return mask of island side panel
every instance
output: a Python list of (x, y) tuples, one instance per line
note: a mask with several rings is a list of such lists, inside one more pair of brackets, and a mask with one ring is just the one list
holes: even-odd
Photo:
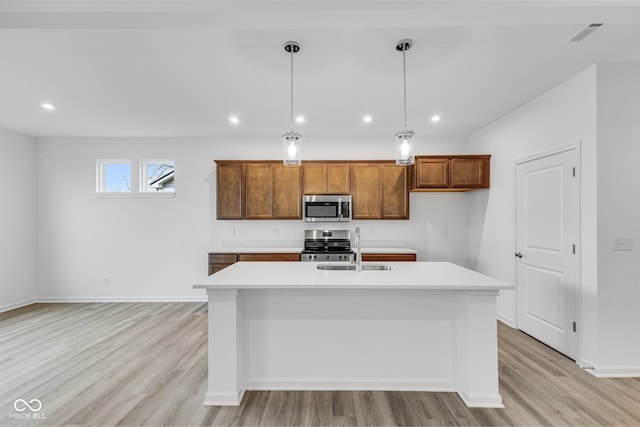
[(456, 291), (404, 290), (329, 290), (306, 290), (254, 290), (246, 293), (243, 299), (245, 316), (246, 360), (245, 381), (248, 390), (388, 390), (455, 391), (456, 303)]
[(204, 402), (204, 406), (239, 406), (245, 391), (243, 385), (243, 364), (244, 360), (243, 347), (243, 320), (242, 305), (239, 300), (240, 296), (238, 290), (222, 290), (208, 289), (208, 391)]
[(497, 291), (458, 291), (457, 296), (457, 389), (458, 393), (468, 407), (504, 408), (499, 392), (497, 334), (496, 305)]

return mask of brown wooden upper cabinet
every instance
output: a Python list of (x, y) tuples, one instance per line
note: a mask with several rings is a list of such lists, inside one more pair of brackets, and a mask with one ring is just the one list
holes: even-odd
[(284, 166), (281, 162), (271, 161), (216, 161), (217, 167), (217, 219), (301, 219), (301, 168)]
[(243, 165), (240, 163), (227, 163), (217, 162), (217, 219), (244, 219), (243, 186)]
[(279, 161), (235, 161), (231, 160), (217, 161), (217, 219), (302, 219), (302, 194), (350, 194), (352, 198), (352, 219), (409, 219), (409, 191), (466, 191), (481, 188), (489, 188), (490, 166), (490, 155), (449, 155), (445, 156), (416, 156), (416, 163), (410, 167), (396, 166), (394, 161), (304, 161), (302, 167), (285, 166)]
[(409, 219), (408, 181), (409, 171), (408, 167), (396, 166), (394, 162), (370, 162), (365, 163), (352, 163), (352, 184), (353, 210), (352, 215), (353, 219)]
[(397, 166), (394, 162), (390, 164), (386, 163), (380, 165), (381, 177), (382, 209), (381, 219), (409, 219), (409, 188), (408, 181), (410, 168), (403, 166)]
[(411, 191), (464, 191), (490, 187), (490, 155), (460, 155), (458, 156), (416, 156), (416, 160), (412, 169), (411, 184)]
[(274, 165), (273, 195), (272, 193), (273, 206), (272, 217), (276, 219), (302, 219), (302, 191), (301, 183), (302, 171), (300, 167), (290, 166), (285, 166), (280, 162)]
[(303, 164), (303, 194), (350, 194), (351, 186), (351, 164), (347, 162), (343, 163), (310, 162)]
[(244, 165), (245, 186), (245, 203), (246, 201), (245, 216), (246, 219), (270, 219), (273, 215), (272, 203), (273, 193), (273, 169), (274, 165), (269, 163), (249, 163)]

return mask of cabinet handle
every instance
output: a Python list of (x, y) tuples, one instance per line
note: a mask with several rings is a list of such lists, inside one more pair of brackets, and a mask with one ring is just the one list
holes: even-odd
[(516, 252), (515, 255), (518, 258), (522, 258), (524, 255), (520, 252)]

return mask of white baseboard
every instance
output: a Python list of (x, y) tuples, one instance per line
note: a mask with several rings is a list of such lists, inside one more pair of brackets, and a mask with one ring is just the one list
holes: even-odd
[(1, 306), (0, 307), (0, 313), (12, 310), (33, 304), (39, 301), (39, 300), (35, 298), (31, 298), (29, 299), (23, 300), (18, 302)]
[(205, 294), (204, 296), (172, 297), (47, 297), (39, 298), (33, 302), (50, 303), (85, 303), (132, 302), (206, 302), (207, 298)]
[(517, 325), (516, 324), (513, 320), (506, 317), (505, 317), (499, 313), (497, 315), (497, 319), (508, 326), (514, 329), (517, 329)]
[(340, 378), (330, 379), (284, 378), (280, 379), (274, 378), (256, 378), (245, 380), (245, 386), (247, 390), (307, 390), (311, 391), (334, 390), (352, 390), (387, 391), (418, 391), (441, 392), (452, 392), (456, 391), (455, 386), (452, 381), (440, 380), (379, 379), (350, 379)]
[(31, 298), (18, 302), (0, 306), (0, 313), (31, 305), (37, 303), (93, 303), (126, 302), (207, 302), (207, 295), (201, 296), (175, 297), (53, 297)]
[(636, 365), (622, 365), (598, 366), (585, 359), (581, 359), (577, 364), (585, 371), (598, 378), (640, 378), (640, 366)]
[(203, 404), (205, 406), (239, 406), (242, 400), (245, 393), (244, 389), (237, 392), (230, 392), (226, 393), (220, 392), (213, 392), (209, 391), (206, 395), (205, 400)]
[(611, 366), (607, 367), (593, 367), (593, 369), (585, 368), (585, 372), (586, 371), (598, 378), (640, 378), (640, 366)]
[(480, 393), (468, 394), (463, 391), (458, 391), (458, 394), (465, 403), (467, 407), (474, 408), (504, 408), (501, 397), (499, 393), (493, 393), (489, 394), (485, 393)]

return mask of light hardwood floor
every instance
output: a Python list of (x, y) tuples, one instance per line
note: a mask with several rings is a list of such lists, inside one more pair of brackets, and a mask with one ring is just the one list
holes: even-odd
[[(0, 425), (164, 425), (175, 426), (198, 425), (294, 426), (373, 425), (551, 425), (574, 426), (610, 425), (640, 425), (640, 379), (597, 379), (582, 371), (575, 363), (522, 333), (499, 324), (500, 389), (505, 409), (468, 409), (455, 393), (389, 392), (247, 392), (241, 407), (202, 407), (207, 387), (207, 307), (205, 303), (80, 303), (74, 304), (38, 304), (0, 314)], [(40, 399), (43, 408), (37, 414), (45, 419), (16, 419), (16, 414), (30, 414), (28, 409), (20, 413), (13, 407), (16, 399)]]

